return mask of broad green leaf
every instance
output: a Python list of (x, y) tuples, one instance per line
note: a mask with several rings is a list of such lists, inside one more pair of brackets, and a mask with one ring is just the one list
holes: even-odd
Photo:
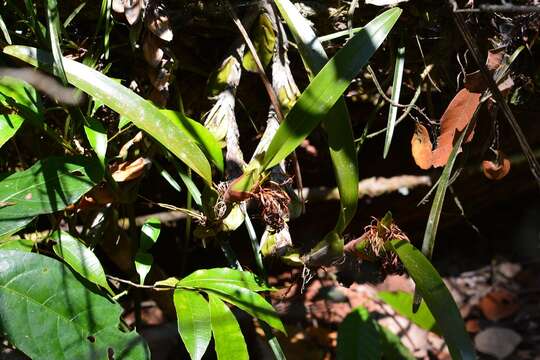
[(197, 292), (179, 289), (174, 291), (174, 304), (176, 312), (178, 327), (178, 331), (187, 350), (192, 360), (197, 360), (201, 359), (205, 352), (211, 339), (212, 332), (209, 303), (205, 300), (203, 296)]
[(135, 333), (123, 333), (118, 328), (122, 307), (88, 288), (62, 263), (51, 258), (42, 255), (11, 250), (7, 251), (0, 250), (0, 330), (6, 337), (8, 341), (34, 360), (49, 359), (107, 359), (110, 348), (114, 353), (114, 358), (135, 360), (150, 359), (148, 347), (142, 338)]
[(150, 218), (144, 222), (142, 227), (138, 251), (135, 257), (135, 267), (140, 279), (140, 284), (144, 284), (145, 279), (150, 271), (153, 261), (153, 256), (148, 252), (155, 243), (156, 243), (160, 233), (161, 225), (160, 220), (156, 218)]
[[(397, 50), (394, 71), (393, 82), (392, 87), (391, 100), (395, 103), (399, 103), (400, 95), (401, 91), (404, 67), (405, 59), (405, 46), (400, 46)], [(384, 149), (383, 154), (383, 158), (387, 157), (390, 147), (393, 135), (398, 111), (398, 107), (394, 106), (390, 104), (389, 108), (388, 121)]]
[[(155, 106), (132, 91), (97, 71), (85, 65), (64, 57), (63, 62), (68, 82), (98, 100), (102, 102), (122, 116), (126, 116), (138, 127), (152, 136), (204, 179), (207, 183), (211, 184), (211, 168), (203, 153), (198, 147), (196, 141), (181, 129)], [(24, 46), (6, 46), (3, 52), (38, 67), (38, 58), (40, 66), (50, 67), (54, 62), (51, 54), (43, 50)]]
[[(263, 67), (266, 67), (270, 62), (273, 56), (277, 38), (274, 29), (272, 22), (268, 14), (263, 12), (260, 15), (257, 22), (254, 27), (254, 30), (251, 37), (252, 42)], [(251, 51), (247, 51), (242, 59), (242, 63), (245, 69), (251, 72), (258, 72), (258, 68), (256, 64), (255, 60)]]
[(462, 360), (476, 359), (476, 357), (471, 340), (465, 329), (464, 323), (459, 311), (449, 291), (436, 270), (426, 257), (417, 249), (407, 241), (394, 239), (390, 242), (393, 249), (396, 252), (408, 273), (415, 282), (417, 290), (424, 299), (427, 305), (437, 322), (437, 325), (445, 339), (451, 355), (454, 360)]
[(407, 347), (403, 345), (399, 337), (383, 326), (379, 325), (378, 327), (381, 340), (381, 346), (383, 359), (388, 360), (416, 360), (416, 357), (411, 354)]
[(106, 164), (107, 140), (107, 131), (103, 125), (96, 119), (92, 117), (88, 117), (87, 122), (84, 126), (85, 133), (88, 140), (92, 148), (96, 154), (102, 165), (104, 169)]
[(211, 319), (212, 332), (214, 337), (215, 349), (218, 360), (248, 360), (249, 356), (245, 340), (238, 323), (231, 311), (215, 294), (208, 294)]
[(96, 255), (79, 240), (68, 233), (63, 231), (56, 231), (49, 236), (55, 243), (53, 247), (54, 252), (70, 266), (75, 271), (87, 280), (100, 286), (108, 291), (112, 296), (114, 294), (107, 281), (102, 265)]
[(5, 206), (0, 207), (0, 238), (24, 227), (38, 215), (51, 213), (62, 210), (75, 202), (101, 180), (102, 175), (100, 167), (91, 159), (80, 157), (50, 157), (37, 162), (27, 170), (15, 173), (0, 181), (0, 200)]
[(285, 329), (277, 313), (273, 308), (262, 296), (255, 292), (245, 288), (230, 284), (221, 284), (215, 283), (205, 288), (202, 288), (205, 292), (214, 294), (218, 296), (223, 300), (234, 305), (248, 313), (254, 317), (265, 322), (272, 327), (285, 333)]
[(366, 308), (359, 307), (352, 310), (342, 322), (338, 328), (337, 360), (356, 360), (360, 359), (371, 360), (378, 360), (382, 358), (381, 341), (377, 324), (371, 317)]
[[(357, 208), (358, 198), (358, 184), (359, 178), (358, 163), (354, 143), (354, 137), (348, 111), (344, 99), (340, 98), (330, 110), (322, 121), (328, 136), (329, 148), (340, 196), (341, 210), (335, 230), (341, 234), (353, 218)], [(328, 60), (327, 54), (311, 28), (308, 21), (301, 15), (296, 7), (288, 0), (276, 0), (275, 2), (279, 9), (294, 37), (303, 61), (311, 79), (322, 69)]]
[(0, 117), (0, 147), (2, 147), (10, 138), (14, 136), (23, 123), (26, 118), (38, 123), (42, 123), (42, 115), (37, 106), (37, 95), (35, 89), (25, 82), (11, 77), (6, 76), (0, 78), (0, 105), (5, 108)]
[(180, 280), (179, 285), (190, 288), (211, 288), (215, 284), (229, 284), (248, 289), (252, 291), (267, 291), (272, 289), (264, 284), (264, 282), (251, 272), (243, 271), (227, 268), (215, 268), (211, 269), (202, 269), (194, 272)]
[(222, 150), (219, 143), (208, 129), (200, 123), (186, 116), (181, 112), (170, 110), (159, 110), (164, 114), (193, 139), (213, 162), (220, 171), (224, 172), (224, 162)]
[(22, 239), (13, 239), (15, 240), (10, 240), (0, 243), (0, 250), (15, 250), (27, 252), (31, 252), (34, 248), (35, 244), (32, 240)]
[(389, 10), (378, 16), (352, 37), (342, 49), (330, 60), (326, 64), (310, 83), (288, 114), (286, 118), (277, 131), (265, 154), (262, 164), (264, 170), (276, 165), (294, 150), (326, 116), (328, 112), (340, 98), (350, 83), (384, 40), (401, 14), (401, 9), (395, 8)]
[(417, 325), (429, 331), (436, 331), (436, 321), (426, 305), (423, 302), (416, 313), (412, 313), (413, 294), (399, 291), (397, 292), (379, 292), (378, 296), (400, 314), (410, 320)]

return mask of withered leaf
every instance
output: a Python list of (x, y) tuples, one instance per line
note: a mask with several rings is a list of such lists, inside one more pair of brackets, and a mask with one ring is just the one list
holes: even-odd
[(503, 153), (499, 151), (497, 158), (498, 158), (496, 162), (494, 162), (487, 160), (482, 162), (482, 166), (483, 172), (486, 177), (491, 180), (499, 180), (505, 177), (509, 173), (511, 166), (510, 160)]
[(509, 317), (518, 311), (520, 307), (516, 295), (504, 289), (495, 289), (479, 300), (479, 307), (486, 318), (492, 321), (497, 321), (501, 319)]
[(422, 169), (427, 170), (432, 166), (433, 159), (432, 148), (432, 143), (430, 139), (428, 131), (425, 126), (419, 123), (416, 123), (415, 131), (411, 140), (411, 147), (412, 155), (416, 164)]
[(140, 19), (142, 11), (142, 1), (144, 0), (123, 0), (124, 13), (127, 20), (130, 25), (134, 24)]
[(143, 42), (143, 51), (144, 57), (148, 64), (152, 67), (157, 68), (163, 58), (164, 52), (158, 39), (152, 34), (147, 34)]
[(168, 42), (172, 41), (173, 37), (173, 32), (170, 24), (169, 17), (167, 16), (165, 8), (161, 6), (157, 6), (147, 13), (146, 18), (146, 25), (149, 30), (154, 34), (163, 40)]
[(113, 165), (110, 170), (113, 178), (116, 182), (123, 182), (136, 179), (140, 177), (144, 172), (147, 167), (151, 164), (150, 160), (143, 158), (139, 158), (133, 161), (128, 161)]
[(115, 12), (119, 13), (123, 13), (124, 11), (124, 4), (123, 0), (113, 0), (112, 3), (112, 10)]
[[(462, 132), (471, 120), (477, 108), (480, 104), (480, 100), (481, 94), (471, 92), (465, 88), (460, 90), (450, 103), (444, 113), (441, 119), (441, 128), (437, 147), (433, 152), (433, 167), (439, 167), (444, 166), (447, 162), (453, 146), (453, 142), (456, 131)], [(475, 131), (471, 131), (470, 135), (465, 140), (465, 142), (471, 142)]]

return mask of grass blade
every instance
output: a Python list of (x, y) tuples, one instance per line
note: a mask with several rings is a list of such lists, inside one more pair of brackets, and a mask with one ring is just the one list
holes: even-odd
[(6, 41), (10, 46), (12, 43), (11, 36), (10, 38), (9, 32), (1, 14), (0, 15), (0, 29), (2, 32)]
[(54, 60), (53, 69), (53, 73), (60, 78), (63, 84), (66, 85), (68, 84), (63, 63), (62, 53), (59, 40), (59, 35), (61, 35), (61, 30), (58, 9), (56, 0), (45, 0), (45, 5), (47, 12), (47, 28), (49, 37), (50, 45)]
[[(155, 106), (132, 91), (99, 72), (85, 65), (69, 59), (63, 59), (68, 82), (102, 102), (116, 112), (129, 118), (136, 126), (145, 131), (158, 141), (198, 174), (209, 184), (211, 184), (211, 170), (210, 165), (204, 154), (199, 148), (196, 141), (172, 121)], [(51, 66), (54, 61), (50, 53), (39, 49), (23, 46), (8, 46), (4, 48), (4, 53), (18, 58), (35, 66)]]
[(328, 112), (338, 100), (354, 78), (384, 40), (391, 30), (401, 13), (401, 9), (395, 8), (387, 11), (377, 17), (351, 39), (324, 67), (308, 86), (288, 114), (285, 120), (280, 126), (268, 148), (262, 163), (263, 171), (276, 165), (292, 152), (326, 116)]
[[(395, 103), (399, 103), (404, 68), (405, 58), (405, 47), (401, 45), (397, 50), (394, 72), (393, 83), (392, 87), (391, 100)], [(398, 111), (398, 107), (394, 106), (390, 103), (389, 109), (388, 120), (385, 143), (384, 147), (383, 158), (387, 157), (391, 143), (394, 131)]]
[(449, 291), (437, 271), (425, 256), (417, 249), (407, 241), (395, 239), (390, 241), (392, 248), (396, 252), (411, 278), (413, 279), (420, 294), (424, 299), (429, 309), (437, 321), (437, 325), (444, 337), (452, 358), (456, 360), (471, 360), (476, 359), (474, 348), (470, 338), (465, 329), (464, 322), (454, 301)]
[[(358, 201), (358, 163), (355, 150), (353, 134), (349, 114), (344, 100), (341, 97), (328, 113), (323, 123), (328, 135), (329, 148), (340, 196), (341, 210), (335, 230), (340, 233), (345, 229), (355, 215)], [(306, 20), (289, 0), (276, 0), (276, 5), (284, 18), (296, 42), (303, 61), (311, 79), (324, 67), (328, 58), (320, 42)]]

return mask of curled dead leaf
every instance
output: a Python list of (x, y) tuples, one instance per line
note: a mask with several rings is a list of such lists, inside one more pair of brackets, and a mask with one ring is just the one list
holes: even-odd
[(505, 177), (509, 173), (511, 166), (510, 160), (503, 153), (499, 151), (497, 155), (497, 159), (496, 162), (490, 161), (491, 160), (486, 160), (482, 162), (482, 166), (483, 172), (486, 177), (491, 180), (499, 180)]
[(510, 316), (517, 312), (520, 308), (517, 297), (512, 293), (504, 289), (497, 289), (492, 291), (481, 299), (479, 303), (480, 309), (486, 318), (492, 321), (497, 321)]
[[(446, 165), (448, 159), (453, 147), (453, 143), (456, 132), (460, 132), (464, 130), (471, 120), (477, 108), (480, 104), (481, 93), (474, 93), (465, 88), (458, 92), (448, 106), (443, 115), (440, 122), (441, 128), (437, 148), (432, 152), (433, 158), (433, 167), (440, 167)], [(465, 140), (465, 143), (471, 141), (474, 135), (474, 129)]]
[(143, 3), (142, 5), (143, 0), (123, 0), (123, 1), (124, 12), (126, 19), (130, 25), (132, 25), (139, 21), (140, 18), (142, 13)]
[(113, 179), (117, 182), (123, 182), (133, 180), (139, 178), (150, 165), (151, 161), (147, 159), (143, 158), (139, 158), (133, 161), (128, 161), (117, 164), (112, 165), (110, 169)]
[(122, 0), (113, 0), (112, 3), (112, 10), (115, 12), (120, 13), (124, 13), (124, 1)]
[(152, 34), (147, 34), (143, 42), (143, 51), (144, 57), (148, 64), (152, 67), (157, 68), (164, 56), (164, 52), (158, 39)]
[(146, 16), (145, 22), (148, 29), (154, 34), (163, 40), (168, 42), (172, 41), (173, 37), (173, 32), (170, 23), (168, 15), (166, 14), (166, 10), (163, 6), (163, 4), (158, 4), (160, 5), (150, 8)]
[(432, 143), (430, 139), (428, 131), (425, 126), (419, 123), (416, 123), (415, 131), (411, 140), (411, 147), (412, 155), (416, 164), (422, 169), (427, 170), (432, 166), (433, 159), (432, 150)]

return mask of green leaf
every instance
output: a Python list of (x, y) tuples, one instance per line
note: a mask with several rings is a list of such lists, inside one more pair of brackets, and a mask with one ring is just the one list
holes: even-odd
[[(403, 46), (397, 49), (394, 71), (391, 99), (394, 103), (399, 103), (400, 95), (401, 91), (404, 67), (405, 59), (405, 47)], [(388, 121), (385, 142), (383, 155), (383, 159), (387, 157), (390, 147), (393, 135), (398, 111), (398, 107), (394, 106), (390, 104), (389, 108)]]
[(25, 82), (8, 76), (0, 77), (0, 105), (6, 108), (0, 116), (0, 147), (2, 147), (18, 130), (26, 119), (33, 120), (34, 122), (41, 123), (43, 118), (41, 113), (38, 108), (37, 103), (37, 95), (35, 89)]
[(192, 360), (198, 360), (202, 358), (206, 350), (211, 339), (212, 333), (210, 310), (208, 302), (204, 299), (202, 295), (196, 292), (178, 289), (174, 291), (174, 304), (176, 312), (178, 327), (178, 331)]
[(463, 359), (463, 360), (476, 359), (476, 357), (471, 340), (465, 329), (464, 323), (459, 311), (449, 291), (436, 270), (426, 257), (417, 249), (407, 241), (394, 239), (390, 242), (393, 249), (397, 254), (405, 267), (408, 273), (415, 282), (417, 290), (424, 299), (427, 305), (437, 322), (437, 325), (445, 339), (449, 349), (452, 358), (456, 360)]
[(56, 231), (50, 235), (50, 238), (55, 241), (53, 248), (54, 252), (70, 266), (75, 271), (87, 280), (100, 286), (108, 291), (111, 295), (115, 295), (108, 283), (102, 266), (97, 256), (80, 241), (68, 233), (63, 231)]
[(135, 258), (135, 267), (138, 274), (139, 274), (140, 284), (144, 284), (145, 279), (150, 271), (153, 261), (153, 256), (148, 252), (155, 243), (156, 243), (160, 233), (160, 220), (156, 218), (148, 218), (142, 227), (139, 248)]
[(220, 171), (224, 172), (224, 162), (222, 150), (219, 143), (208, 129), (198, 122), (186, 116), (181, 112), (170, 110), (159, 110), (164, 114), (193, 139), (205, 153), (213, 162)]
[(227, 268), (214, 268), (212, 269), (204, 269), (198, 270), (183, 278), (178, 285), (190, 288), (200, 288), (211, 289), (214, 284), (229, 284), (248, 289), (252, 291), (267, 291), (272, 289), (264, 284), (264, 282), (251, 272), (238, 270)]
[(399, 337), (384, 327), (380, 325), (378, 327), (381, 340), (382, 358), (386, 360), (416, 360), (416, 357), (411, 354), (407, 347), (403, 345)]
[(84, 286), (78, 278), (64, 265), (60, 262), (42, 255), (17, 251), (6, 251), (0, 250), (0, 331), (5, 334), (8, 341), (34, 360), (47, 359), (108, 359), (109, 348), (113, 351), (116, 359), (128, 359), (133, 360), (150, 359), (149, 350), (143, 339), (135, 333), (124, 333), (119, 330), (119, 319), (123, 310), (118, 304), (114, 303)]
[(288, 114), (285, 120), (278, 129), (265, 154), (262, 164), (264, 170), (276, 165), (294, 150), (326, 116), (328, 112), (340, 98), (350, 83), (384, 40), (401, 14), (401, 9), (395, 8), (386, 11), (373, 20), (354, 36), (323, 68), (310, 83)]
[(378, 360), (382, 358), (381, 345), (381, 341), (377, 324), (371, 317), (366, 308), (359, 307), (352, 310), (342, 322), (338, 328), (337, 360), (356, 360), (360, 359), (373, 360)]
[[(273, 56), (276, 43), (276, 36), (272, 22), (272, 21), (267, 13), (261, 13), (257, 22), (251, 38), (255, 49), (263, 67), (266, 67), (270, 62)], [(258, 72), (258, 68), (256, 64), (255, 60), (251, 51), (247, 51), (242, 60), (242, 63), (245, 69), (251, 72)]]
[[(349, 115), (344, 99), (340, 98), (323, 119), (323, 125), (328, 135), (329, 148), (340, 196), (341, 209), (335, 230), (341, 234), (355, 215), (358, 201), (358, 186), (359, 178), (358, 163), (355, 149), (353, 132)], [(308, 21), (301, 15), (296, 7), (288, 0), (276, 0), (275, 2), (285, 20), (296, 42), (310, 79), (322, 69), (328, 60), (327, 54), (311, 28)]]
[(414, 323), (424, 329), (436, 332), (436, 321), (426, 305), (423, 302), (416, 313), (412, 313), (413, 294), (399, 291), (397, 292), (383, 292), (385, 291), (377, 293), (379, 297), (401, 315), (412, 321)]
[(92, 117), (88, 117), (84, 128), (86, 136), (92, 148), (96, 154), (102, 165), (105, 169), (106, 161), (106, 156), (108, 141), (107, 135), (107, 131), (103, 125), (99, 121)]
[(272, 306), (262, 296), (257, 293), (245, 288), (230, 284), (223, 284), (215, 283), (203, 289), (208, 293), (215, 294), (225, 301), (238, 307), (256, 318), (265, 322), (272, 327), (284, 333), (286, 332), (284, 327), (277, 313)]
[(64, 69), (62, 53), (60, 45), (59, 34), (61, 37), (61, 31), (58, 7), (56, 0), (44, 0), (47, 14), (47, 30), (49, 38), (49, 42), (54, 60), (53, 67), (53, 73), (60, 78), (63, 84), (67, 86), (67, 81), (66, 74)]
[(16, 250), (26, 252), (31, 252), (34, 248), (35, 244), (32, 240), (24, 239), (13, 239), (15, 240), (10, 240), (0, 243), (0, 250)]
[(62, 210), (75, 202), (99, 182), (101, 181), (102, 174), (99, 165), (90, 159), (81, 157), (50, 157), (37, 162), (27, 170), (15, 173), (0, 181), (0, 202), (8, 205), (0, 208), (0, 237), (10, 234), (21, 229), (34, 219), (37, 215), (48, 214)]
[(12, 43), (11, 36), (10, 38), (9, 32), (1, 14), (0, 15), (0, 29), (2, 32), (6, 41), (10, 46)]
[(249, 356), (244, 338), (239, 325), (234, 316), (226, 304), (221, 301), (218, 297), (211, 293), (208, 295), (211, 318), (212, 333), (213, 333), (215, 344), (215, 349), (218, 360), (248, 360)]
[[(83, 64), (64, 58), (63, 60), (68, 82), (98, 100), (102, 102), (122, 116), (126, 116), (138, 127), (152, 136), (204, 179), (207, 183), (211, 185), (211, 168), (203, 153), (199, 148), (196, 141), (173, 122), (155, 106), (132, 91), (97, 71)], [(54, 62), (51, 54), (43, 50), (24, 46), (8, 46), (4, 48), (4, 53), (13, 56), (31, 64), (37, 67), (39, 61), (40, 66), (50, 67)]]

